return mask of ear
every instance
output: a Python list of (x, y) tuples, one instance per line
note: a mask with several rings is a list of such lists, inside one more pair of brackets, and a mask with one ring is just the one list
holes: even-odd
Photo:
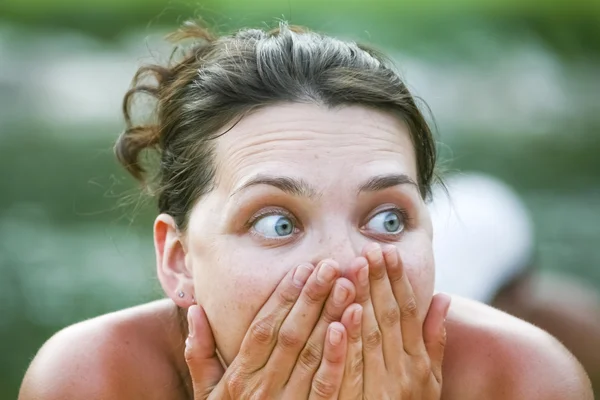
[(154, 241), (156, 256), (158, 278), (164, 291), (179, 307), (186, 308), (195, 303), (193, 277), (192, 271), (186, 264), (186, 250), (183, 241), (183, 237), (178, 229), (174, 219), (169, 214), (160, 214), (156, 219), (154, 225)]

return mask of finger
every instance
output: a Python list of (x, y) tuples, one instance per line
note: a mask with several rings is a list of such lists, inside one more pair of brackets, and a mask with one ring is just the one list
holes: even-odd
[(362, 307), (358, 304), (352, 304), (345, 310), (340, 322), (346, 327), (348, 346), (345, 366), (344, 371), (344, 376), (340, 390), (339, 399), (348, 399), (356, 397), (356, 393), (362, 393), (363, 387), (363, 366), (362, 343), (361, 320), (362, 322)]
[(439, 293), (433, 297), (423, 328), (424, 343), (431, 362), (431, 369), (438, 383), (442, 384), (442, 365), (446, 341), (445, 319), (447, 315), (451, 302), (450, 296), (442, 293)]
[(369, 266), (367, 260), (363, 257), (358, 257), (352, 263), (350, 267), (350, 275), (355, 284), (357, 293), (355, 302), (361, 305), (362, 309), (362, 319), (361, 323), (362, 345), (364, 371), (368, 371), (364, 378), (365, 387), (370, 387), (375, 384), (377, 378), (386, 373), (382, 344), (382, 334), (378, 325), (371, 299), (369, 275)]
[(189, 334), (186, 342), (185, 355), (185, 359), (189, 369), (193, 385), (194, 399), (206, 399), (223, 375), (224, 370), (217, 356), (214, 337), (205, 313), (201, 306), (194, 305), (188, 308), (188, 324)]
[(252, 322), (243, 340), (237, 358), (236, 356), (237, 366), (245, 373), (251, 373), (263, 367), (270, 357), (276, 342), (278, 333), (281, 325), (300, 295), (301, 291), (314, 269), (311, 264), (302, 264), (293, 269), (285, 276)]
[[(341, 275), (339, 266), (334, 260), (323, 260), (317, 267), (308, 280), (299, 297), (281, 326), (277, 338), (277, 343), (268, 362), (267, 367), (273, 375), (282, 379), (275, 379), (276, 382), (281, 382), (282, 387), (288, 380), (300, 353), (306, 344), (323, 310), (324, 304), (332, 291), (339, 302), (345, 303), (351, 292), (353, 294), (354, 290), (350, 282), (346, 284), (336, 283), (336, 279)], [(340, 304), (344, 308), (347, 304)]]
[(401, 328), (402, 344), (406, 353), (413, 356), (426, 354), (423, 339), (423, 322), (419, 314), (415, 295), (405, 270), (397, 248), (393, 245), (385, 246), (383, 254), (387, 265), (388, 275), (396, 301), (400, 309)]
[(323, 353), (323, 348), (328, 328), (333, 322), (340, 320), (346, 308), (354, 301), (355, 295), (354, 285), (347, 278), (339, 278), (336, 282), (334, 289), (330, 294), (327, 300), (324, 308), (320, 315), (319, 319), (302, 349), (296, 361), (288, 383), (288, 387), (293, 389), (294, 393), (298, 393), (299, 398), (306, 398), (309, 394), (313, 377), (321, 362)]
[(371, 243), (366, 245), (363, 251), (363, 255), (367, 260), (369, 264), (370, 291), (376, 319), (382, 335), (382, 340), (383, 356), (387, 370), (395, 371), (395, 366), (400, 364), (401, 358), (404, 354), (401, 332), (400, 319), (400, 309), (394, 295), (390, 281), (388, 277), (386, 262), (381, 246), (377, 243)]
[(312, 384), (312, 388), (309, 397), (310, 400), (314, 400), (337, 399), (344, 373), (344, 369), (347, 350), (347, 337), (344, 325), (338, 322), (334, 322), (328, 327), (326, 342), (324, 346), (323, 358), (319, 368), (314, 377)]

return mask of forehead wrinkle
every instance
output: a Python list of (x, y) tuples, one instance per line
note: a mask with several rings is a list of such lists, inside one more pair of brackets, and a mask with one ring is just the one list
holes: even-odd
[[(310, 130), (315, 127), (322, 132), (329, 127), (323, 125), (324, 120), (328, 126), (344, 125), (344, 129), (333, 129), (331, 133), (342, 132), (355, 129), (357, 133), (363, 134), (366, 130), (361, 127), (367, 127), (366, 131), (374, 129), (394, 134), (406, 130), (407, 126), (404, 120), (398, 116), (388, 112), (365, 107), (358, 105), (349, 105), (337, 108), (331, 108), (314, 104), (290, 103), (259, 109), (243, 118), (236, 126), (237, 130), (240, 134), (245, 131), (254, 132), (256, 126), (261, 126), (263, 131), (268, 134), (269, 130), (287, 130), (288, 125), (292, 125), (292, 130), (299, 125), (303, 129)], [(354, 120), (349, 123), (349, 119)]]
[[(237, 136), (237, 139), (246, 138), (258, 138), (262, 136), (279, 135), (283, 134), (287, 135), (291, 135), (300, 133), (299, 141), (305, 138), (306, 134), (322, 136), (333, 136), (337, 138), (341, 135), (355, 135), (363, 138), (366, 136), (370, 138), (377, 139), (373, 136), (368, 136), (368, 132), (384, 132), (395, 138), (402, 138), (407, 129), (406, 125), (400, 121), (392, 127), (377, 123), (369, 124), (364, 122), (368, 118), (355, 122), (331, 120), (324, 121), (315, 119), (311, 121), (306, 119), (279, 121), (268, 121), (252, 124), (237, 125), (222, 138), (228, 137), (230, 140)], [(256, 126), (260, 127), (258, 133)]]
[[(312, 141), (310, 148), (306, 149), (290, 148), (279, 146), (266, 148), (260, 144), (254, 146), (238, 147), (226, 157), (227, 166), (221, 164), (217, 170), (221, 172), (221, 176), (225, 175), (229, 176), (231, 189), (242, 179), (248, 169), (256, 171), (257, 166), (260, 173), (272, 175), (281, 173), (281, 164), (285, 164), (290, 167), (284, 169), (292, 171), (302, 168), (308, 163), (315, 167), (325, 167), (329, 160), (340, 159), (350, 162), (358, 160), (352, 159), (353, 149), (360, 151), (364, 149), (364, 144), (344, 143), (334, 148), (327, 146), (321, 146), (319, 142)], [(374, 161), (381, 159), (391, 158), (398, 160), (404, 156), (396, 146), (391, 146), (387, 141), (387, 146), (383, 145), (370, 149), (368, 158)], [(311, 148), (320, 148), (320, 158)], [(304, 152), (302, 157), (297, 156)], [(285, 141), (285, 138), (277, 141)]]
[(319, 149), (329, 154), (342, 152), (342, 155), (347, 155), (346, 150), (355, 147), (363, 148), (367, 145), (372, 146), (370, 150), (388, 153), (404, 153), (406, 145), (410, 145), (409, 141), (404, 140), (399, 133), (394, 133), (394, 139), (379, 137), (375, 135), (369, 136), (362, 133), (331, 132), (325, 133), (307, 130), (297, 131), (276, 131), (265, 133), (252, 134), (238, 140), (230, 140), (221, 144), (221, 155), (227, 154), (228, 159), (242, 159), (266, 152), (292, 152), (297, 153), (305, 151), (314, 152), (314, 149)]
[[(302, 164), (291, 158), (277, 156), (278, 153), (297, 152), (297, 150), (283, 149), (266, 149), (261, 146), (261, 142), (253, 146), (231, 146), (232, 150), (226, 157), (223, 153), (217, 163), (217, 179), (219, 183), (226, 183), (227, 189), (232, 190), (236, 183), (243, 179), (244, 171), (257, 165), (266, 165), (276, 163), (281, 159), (287, 159), (284, 161), (288, 164), (301, 166)], [(227, 177), (229, 179), (222, 179)]]
[[(379, 146), (368, 151), (368, 158), (357, 159), (352, 156), (354, 152), (348, 150), (354, 148), (361, 152), (364, 147), (360, 144), (347, 143), (332, 149), (323, 150), (321, 157), (316, 158), (314, 152), (305, 151), (306, 157), (296, 157), (303, 150), (284, 148), (271, 148), (265, 149), (261, 146), (239, 147), (232, 155), (227, 157), (227, 165), (222, 165), (217, 169), (219, 177), (219, 183), (225, 183), (227, 190), (232, 191), (243, 180), (247, 180), (245, 176), (258, 174), (275, 175), (282, 175), (299, 177), (296, 171), (300, 171), (301, 175), (305, 175), (302, 179), (307, 182), (315, 181), (316, 175), (305, 168), (308, 162), (321, 177), (321, 171), (328, 171), (335, 172), (335, 177), (345, 176), (361, 166), (366, 167), (372, 164), (377, 164), (381, 161), (388, 159), (394, 160), (396, 165), (400, 161), (400, 171), (409, 175), (416, 179), (411, 163), (403, 163), (402, 159), (406, 157), (403, 151), (395, 146)], [(327, 168), (331, 160), (343, 160), (344, 164), (333, 168)]]
[[(328, 160), (339, 160), (369, 164), (373, 161), (392, 159), (406, 165), (412, 176), (414, 160), (413, 148), (410, 136), (400, 124), (385, 124), (370, 115), (362, 117), (355, 124), (347, 118), (343, 120), (326, 118), (301, 118), (294, 113), (283, 120), (280, 113), (271, 111), (259, 118), (244, 120), (225, 135), (218, 139), (217, 148), (217, 179), (231, 187), (246, 175), (249, 169), (254, 173), (265, 173), (280, 172), (283, 163), (286, 169), (294, 170), (298, 167), (305, 171), (308, 163), (313, 168), (317, 161), (321, 166)], [(349, 118), (356, 119), (354, 112)], [(403, 158), (409, 162), (403, 163)], [(267, 168), (253, 168), (262, 166)]]

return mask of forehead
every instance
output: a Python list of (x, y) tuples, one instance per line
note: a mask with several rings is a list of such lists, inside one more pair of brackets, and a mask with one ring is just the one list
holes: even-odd
[(384, 173), (403, 173), (416, 180), (416, 160), (408, 129), (400, 119), (392, 114), (359, 106), (349, 106), (337, 109), (329, 109), (320, 105), (291, 103), (267, 107), (242, 118), (238, 124), (217, 140), (216, 150), (217, 176), (218, 187), (232, 189), (240, 182), (258, 174), (298, 176), (311, 181), (317, 178), (324, 184), (329, 180), (343, 178), (350, 181), (354, 177), (368, 176)]

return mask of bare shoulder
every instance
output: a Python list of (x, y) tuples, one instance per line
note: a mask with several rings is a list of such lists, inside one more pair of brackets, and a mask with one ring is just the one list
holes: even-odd
[(447, 320), (447, 344), (444, 362), (444, 388), (443, 399), (488, 399), (593, 400), (590, 382), (578, 361), (559, 342), (546, 332), (532, 325), (486, 305), (454, 296)]
[(183, 391), (173, 356), (173, 345), (179, 334), (177, 330), (177, 315), (174, 305), (168, 301), (162, 300), (100, 316), (68, 327), (57, 333), (44, 344), (30, 365), (23, 381), (19, 397), (20, 400), (87, 399), (170, 399)]

